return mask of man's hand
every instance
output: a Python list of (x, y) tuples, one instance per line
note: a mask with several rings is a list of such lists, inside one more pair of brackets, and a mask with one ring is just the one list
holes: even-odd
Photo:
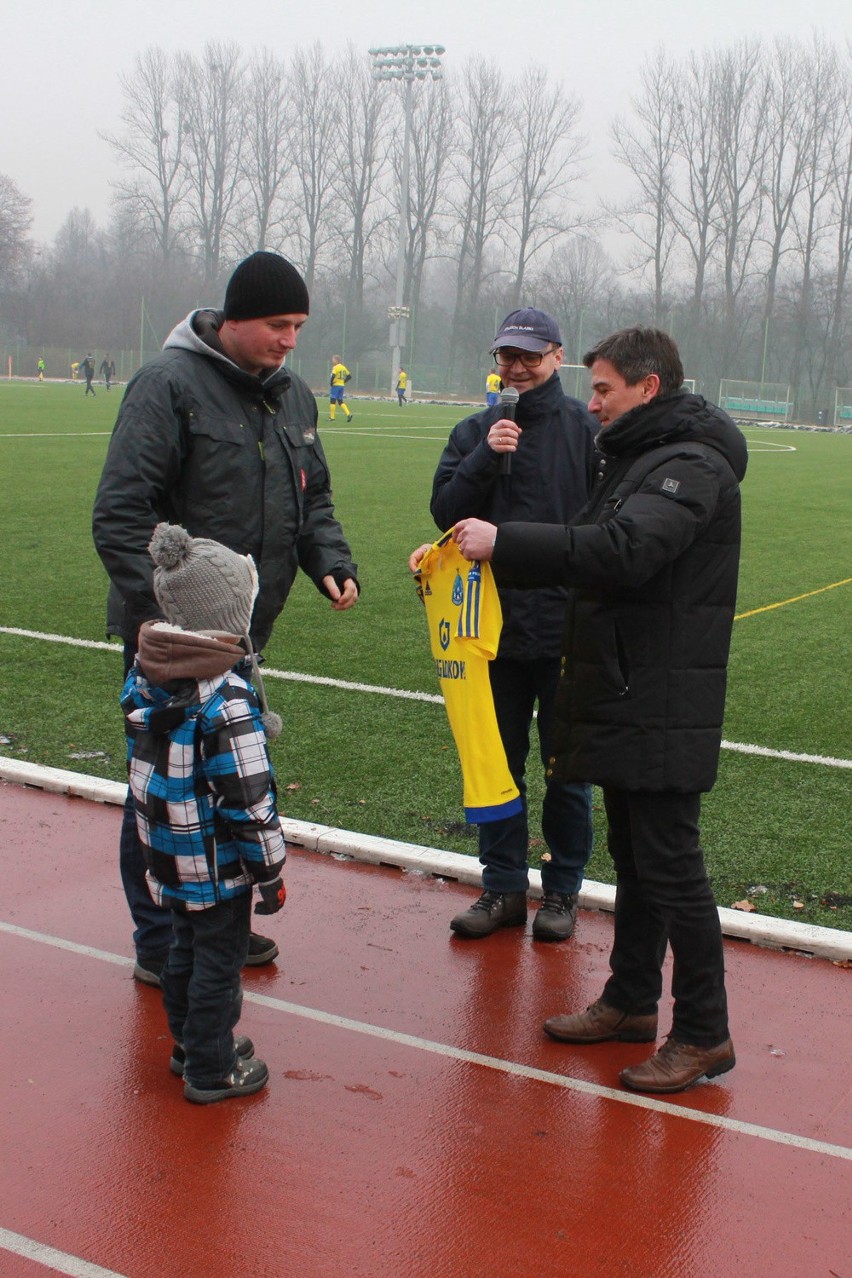
[(521, 429), (514, 421), (504, 418), (494, 423), (489, 430), (487, 437), (487, 443), (492, 450), (499, 454), (511, 453), (516, 452)]
[(339, 611), (348, 610), (358, 601), (358, 588), (356, 582), (350, 578), (346, 578), (341, 591), (331, 574), (323, 577), (323, 584), (332, 601), (332, 608)]
[(408, 567), (412, 574), (416, 572), (424, 556), (431, 548), (431, 543), (424, 543), (411, 553), (408, 559)]
[(475, 518), (467, 518), (457, 523), (454, 528), (453, 537), (457, 544), (462, 555), (470, 561), (487, 561), (491, 560), (498, 529), (495, 525)]

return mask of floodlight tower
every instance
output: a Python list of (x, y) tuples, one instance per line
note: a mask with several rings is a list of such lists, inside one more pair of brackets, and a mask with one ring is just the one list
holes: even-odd
[(415, 81), (438, 80), (443, 77), (442, 60), (446, 48), (437, 44), (407, 44), (372, 49), (368, 51), (372, 61), (372, 77), (377, 80), (396, 80), (404, 83), (404, 131), (400, 199), (400, 220), (397, 259), (395, 304), (388, 309), (392, 355), (389, 385), (392, 393), (400, 365), (401, 351), (406, 339), (406, 323), (410, 315), (410, 308), (404, 301), (405, 270), (409, 212), (410, 145), (413, 85)]

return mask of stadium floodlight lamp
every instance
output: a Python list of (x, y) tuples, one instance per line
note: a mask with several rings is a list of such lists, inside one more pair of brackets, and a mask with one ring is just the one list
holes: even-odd
[(392, 321), (391, 336), (392, 360), (390, 386), (394, 386), (402, 348), (406, 341), (405, 326), (410, 316), (407, 307), (403, 306), (406, 274), (406, 253), (408, 245), (410, 148), (413, 108), (413, 82), (442, 79), (441, 58), (446, 48), (438, 44), (405, 44), (370, 48), (368, 52), (372, 60), (372, 77), (377, 80), (395, 80), (404, 84), (403, 101), (404, 123), (400, 185), (400, 214), (396, 277), (396, 304), (389, 316)]

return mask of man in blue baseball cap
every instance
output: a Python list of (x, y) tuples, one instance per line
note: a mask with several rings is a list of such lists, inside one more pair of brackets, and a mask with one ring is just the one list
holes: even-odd
[[(565, 524), (586, 504), (594, 476), (594, 420), (580, 401), (566, 397), (558, 373), (563, 357), (562, 339), (555, 318), (535, 308), (523, 308), (505, 316), (490, 349), (504, 387), (519, 393), (513, 417), (503, 401), (465, 419), (453, 429), (434, 476), (431, 511), (438, 528), (445, 531), (462, 519), (472, 515), (498, 525), (509, 520)], [(529, 842), (525, 774), (534, 711), (537, 704), (540, 757), (546, 770), (552, 752), (551, 721), (559, 674), (566, 591), (560, 588), (544, 590), (500, 589), (503, 625), (497, 657), (490, 664), (492, 695), (509, 767), (524, 802), (520, 813), (478, 825), (483, 892), (471, 908), (453, 918), (450, 925), (456, 935), (477, 940), (505, 926), (524, 926), (527, 916), (528, 860)], [(543, 898), (532, 926), (535, 941), (562, 941), (573, 935), (582, 876), (592, 848), (591, 795), (588, 785), (548, 780), (542, 810), (542, 829), (547, 847), (541, 866)]]

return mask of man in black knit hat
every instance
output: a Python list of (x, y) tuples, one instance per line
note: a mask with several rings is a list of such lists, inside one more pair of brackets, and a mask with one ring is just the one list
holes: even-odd
[[(129, 381), (111, 440), (94, 507), (93, 540), (111, 581), (106, 630), (125, 641), (125, 673), (133, 662), (141, 623), (162, 616), (153, 591), (153, 566), (147, 550), (155, 526), (163, 520), (182, 524), (193, 537), (209, 538), (255, 560), (261, 582), (249, 632), (256, 651), (263, 650), (300, 567), (339, 612), (352, 607), (358, 599), (357, 567), (333, 509), (328, 468), (317, 430), (317, 404), (307, 384), (284, 367), (310, 311), (308, 290), (296, 266), (273, 252), (255, 252), (237, 266), (227, 286), (223, 310), (196, 309), (170, 333), (161, 352)], [(154, 904), (146, 886), (144, 861), (137, 841), (133, 807), (125, 809), (120, 850), (122, 882), (135, 925), (136, 979), (157, 986), (171, 939), (171, 913)], [(271, 961), (279, 952), (274, 942), (252, 935), (247, 963), (257, 965)]]

